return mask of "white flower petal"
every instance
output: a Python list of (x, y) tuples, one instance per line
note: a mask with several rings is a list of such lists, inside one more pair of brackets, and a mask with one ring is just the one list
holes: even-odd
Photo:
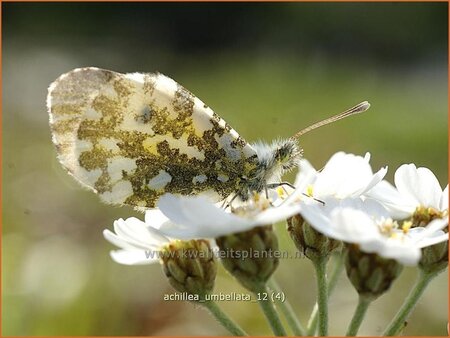
[(313, 204), (306, 204), (302, 205), (301, 214), (304, 219), (315, 229), (326, 236), (333, 238), (336, 238), (332, 228), (329, 226), (330, 222), (329, 216), (324, 213), (317, 205)]
[(330, 226), (335, 228), (335, 233), (339, 233), (340, 237), (340, 240), (350, 243), (360, 243), (365, 241), (377, 239), (381, 237), (378, 227), (370, 217), (363, 211), (350, 208), (337, 208), (332, 213)]
[(117, 220), (113, 223), (114, 232), (119, 236), (129, 241), (133, 242), (140, 238), (138, 237), (133, 229), (133, 228), (141, 230), (135, 230), (142, 233), (142, 230), (146, 231), (146, 227), (145, 223), (134, 217), (131, 217), (124, 220), (121, 218)]
[(256, 225), (268, 225), (276, 223), (280, 221), (283, 221), (292, 216), (300, 212), (301, 206), (298, 202), (295, 204), (284, 204), (278, 207), (272, 207), (265, 210), (255, 216), (252, 223)]
[(240, 232), (250, 229), (253, 225), (249, 221), (241, 218), (235, 215), (224, 211), (202, 196), (177, 196), (170, 194), (165, 194), (159, 199), (158, 206), (161, 210), (172, 222), (172, 224), (166, 224), (159, 229), (165, 234), (173, 238), (183, 239), (204, 238), (208, 238), (215, 237), (234, 232)]
[(144, 250), (149, 249), (149, 247), (145, 245), (145, 246), (138, 245), (135, 243), (131, 243), (127, 240), (113, 233), (109, 230), (108, 231), (107, 229), (103, 231), (103, 234), (106, 240), (122, 249), (129, 250), (133, 250), (140, 249)]
[(388, 182), (383, 180), (376, 185), (372, 189), (365, 193), (365, 196), (369, 197), (383, 204), (389, 211), (392, 218), (397, 219), (403, 219), (409, 217), (414, 211), (417, 205), (417, 201), (409, 196), (405, 196), (401, 195), (397, 189)]
[(436, 219), (431, 222), (424, 228), (421, 228), (424, 230), (417, 230), (416, 229), (417, 233), (415, 236), (415, 240), (418, 242), (428, 237), (433, 236), (436, 232), (440, 231), (446, 227), (447, 227), (448, 223), (448, 219), (446, 218), (444, 219)]
[(326, 200), (328, 205), (333, 206), (332, 202), (333, 203), (341, 208), (349, 208), (361, 211), (369, 215), (371, 219), (384, 219), (389, 218), (390, 215), (387, 209), (379, 202), (375, 200), (371, 199), (363, 199), (360, 197), (356, 198), (348, 198), (336, 201), (330, 200)]
[(335, 196), (338, 198), (343, 198), (354, 192), (356, 185), (356, 189), (360, 188), (360, 181), (365, 179), (367, 172), (361, 169), (359, 164), (368, 165), (363, 158), (350, 154), (346, 154), (342, 152), (338, 152), (332, 156), (318, 176), (314, 186), (314, 196), (317, 198), (328, 196)]
[(447, 183), (447, 185), (443, 192), (442, 193), (440, 203), (440, 210), (448, 210), (449, 198), (449, 186)]
[(152, 257), (146, 257), (146, 252), (143, 250), (117, 250), (115, 251), (111, 251), (110, 254), (111, 257), (115, 262), (126, 265), (137, 265), (152, 264), (157, 262), (160, 260), (156, 256)]
[(420, 179), (419, 184), (419, 193), (421, 193), (421, 196), (418, 196), (420, 201), (421, 201), (422, 205), (426, 206), (430, 206), (436, 208), (440, 208), (440, 202), (442, 193), (442, 189), (439, 182), (437, 178), (431, 170), (425, 167), (417, 168), (417, 172)]
[(176, 224), (172, 222), (167, 222), (162, 225), (159, 230), (165, 235), (172, 238), (182, 240), (199, 238), (198, 233), (202, 230), (198, 227), (191, 227), (179, 224)]
[[(150, 246), (159, 248), (164, 245), (169, 243), (171, 240), (160, 231), (148, 225), (147, 230), (150, 236), (147, 238), (147, 242)], [(170, 222), (165, 222), (168, 223)]]
[[(421, 257), (421, 251), (418, 247), (411, 245), (405, 244), (398, 240), (394, 239), (386, 240), (380, 243), (381, 245), (375, 252), (382, 257), (388, 259), (393, 259), (404, 265), (412, 266), (417, 264)], [(365, 251), (366, 247), (366, 243), (361, 243), (361, 250)]]
[(165, 194), (159, 199), (158, 206), (161, 210), (173, 223), (180, 224), (187, 226), (213, 226), (220, 227), (235, 223), (235, 224), (246, 223), (244, 220), (233, 214), (225, 212), (223, 209), (217, 207), (210, 201), (202, 196), (177, 196), (170, 194)]
[(299, 161), (299, 168), (294, 185), (302, 190), (302, 191), (306, 189), (308, 185), (312, 184), (316, 178), (317, 172), (308, 160), (304, 159), (303, 159)]
[(128, 218), (127, 220), (119, 219), (114, 222), (114, 233), (107, 229), (102, 232), (106, 240), (122, 249), (122, 250), (111, 251), (111, 256), (116, 262), (129, 265), (140, 264), (149, 264), (159, 259), (157, 255), (147, 257), (145, 253), (156, 253), (160, 251), (163, 246), (170, 242), (169, 238), (165, 236), (158, 230), (135, 218)]
[(168, 218), (158, 209), (147, 209), (145, 212), (145, 223), (156, 229), (159, 229), (162, 225), (163, 224), (168, 221)]
[(397, 188), (401, 194), (409, 196), (417, 201), (417, 205), (421, 205), (427, 207), (439, 208), (440, 204), (440, 199), (442, 194), (442, 190), (436, 177), (428, 168), (418, 168), (413, 164), (404, 164), (398, 168), (395, 174), (395, 183)]
[(216, 227), (208, 225), (207, 223), (199, 224), (195, 226), (188, 227), (172, 223), (169, 225), (161, 227), (161, 231), (168, 236), (182, 240), (199, 239), (211, 238), (215, 238), (229, 234), (241, 232), (249, 230), (256, 225), (248, 221), (248, 223), (234, 224), (229, 224), (228, 227), (223, 226), (221, 227)]
[(405, 195), (415, 200), (417, 206), (420, 203), (416, 195), (416, 189), (415, 185), (418, 180), (417, 169), (414, 164), (402, 164), (396, 171), (394, 175), (394, 179), (395, 185), (400, 193), (400, 194)]
[(255, 206), (254, 212), (244, 212), (243, 216), (228, 212), (200, 196), (178, 196), (167, 194), (160, 198), (158, 205), (162, 211), (172, 222), (162, 225), (160, 229), (164, 234), (173, 238), (183, 239), (204, 238), (214, 238), (228, 234), (246, 231), (256, 226), (272, 224), (285, 219), (297, 213), (300, 208), (299, 203), (291, 204), (282, 203), (277, 207), (270, 207), (264, 210), (260, 210)]
[(395, 187), (386, 180), (382, 180), (375, 186), (365, 194), (365, 195), (383, 202), (396, 203), (402, 201), (402, 196)]
[(378, 229), (371, 218), (365, 213), (365, 209), (377, 212), (375, 213), (383, 216), (387, 214), (383, 207), (375, 201), (363, 201), (359, 198), (349, 198), (342, 200), (338, 200), (331, 198), (324, 199), (325, 206), (317, 202), (302, 204), (300, 213), (309, 224), (318, 231), (327, 236), (338, 240), (342, 240), (351, 243), (355, 243), (365, 238), (377, 238), (379, 235)]
[(423, 248), (434, 245), (439, 243), (444, 242), (449, 240), (449, 236), (448, 233), (443, 232), (441, 233), (437, 233), (421, 240), (416, 244), (418, 248)]
[(303, 197), (302, 195), (307, 193), (308, 187), (313, 185), (315, 181), (317, 176), (317, 172), (310, 163), (310, 162), (305, 159), (299, 160), (299, 166), (297, 175), (295, 181), (294, 185), (296, 188), (288, 197), (284, 202), (288, 204), (290, 203), (294, 203)]
[(124, 221), (123, 219), (116, 220), (114, 223), (114, 229), (116, 234), (121, 237), (129, 243), (141, 248), (158, 247), (170, 241), (164, 236), (159, 233), (158, 230), (147, 226), (145, 223), (136, 218), (132, 217)]
[(387, 166), (382, 168), (373, 175), (371, 179), (367, 184), (365, 188), (359, 193), (362, 194), (363, 194), (368, 191), (381, 182), (387, 173), (388, 169), (388, 167)]
[[(296, 186), (304, 193), (307, 186), (312, 184), (313, 190), (313, 194), (315, 198), (322, 199), (328, 196), (332, 196), (339, 199), (343, 199), (349, 197), (357, 197), (380, 182), (387, 172), (387, 167), (381, 169), (374, 175), (368, 162), (370, 158), (369, 152), (363, 157), (352, 154), (347, 154), (343, 152), (338, 152), (331, 157), (321, 172), (315, 172), (308, 162), (301, 162), (300, 172), (297, 177), (296, 182)], [(306, 169), (306, 173), (301, 172), (302, 166)]]

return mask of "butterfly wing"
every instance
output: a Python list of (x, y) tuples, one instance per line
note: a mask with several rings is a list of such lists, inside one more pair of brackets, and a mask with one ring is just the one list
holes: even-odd
[(158, 198), (166, 192), (185, 195), (205, 193), (217, 201), (225, 198), (239, 189), (242, 177), (255, 168), (257, 159), (254, 149), (247, 143), (222, 119), (194, 95), (173, 80), (161, 74), (123, 74), (96, 68), (80, 68), (64, 74), (50, 85), (47, 101), (53, 138), (60, 162), (79, 182), (98, 193), (105, 203), (126, 204), (139, 207), (155, 207)]

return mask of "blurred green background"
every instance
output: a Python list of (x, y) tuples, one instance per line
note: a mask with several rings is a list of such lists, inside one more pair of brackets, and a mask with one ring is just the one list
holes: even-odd
[[(341, 150), (361, 154), (371, 151), (374, 170), (388, 164), (390, 181), (399, 164), (412, 163), (431, 168), (445, 187), (447, 178), (447, 3), (197, 3), (193, 4), (167, 3), (3, 3), (3, 133), (2, 335), (213, 335), (226, 333), (205, 311), (187, 303), (162, 301), (163, 295), (172, 291), (159, 266), (120, 266), (109, 258), (110, 244), (103, 239), (102, 230), (111, 227), (115, 219), (139, 214), (127, 207), (119, 208), (103, 205), (95, 195), (82, 189), (58, 164), (51, 139), (45, 102), (48, 85), (61, 74), (77, 67), (96, 66), (122, 72), (162, 72), (184, 85), (229, 122), (247, 141), (266, 140), (290, 136), (300, 129), (364, 100), (370, 100), (372, 107), (369, 112), (318, 130), (302, 138), (305, 156), (319, 169), (334, 152)], [(432, 283), (408, 323), (405, 335), (447, 335), (448, 275), (444, 273)], [(310, 262), (304, 259), (281, 262), (276, 276), (304, 324), (315, 301), (315, 283)], [(389, 291), (372, 305), (360, 334), (380, 335), (414, 282), (417, 269), (407, 268)], [(356, 303), (357, 295), (343, 275), (330, 302), (330, 334), (343, 335)], [(225, 303), (220, 305), (252, 334), (267, 335), (271, 333), (255, 303)], [(216, 292), (244, 291), (222, 269), (216, 283)], [(278, 228), (282, 248), (294, 250), (281, 223)]]

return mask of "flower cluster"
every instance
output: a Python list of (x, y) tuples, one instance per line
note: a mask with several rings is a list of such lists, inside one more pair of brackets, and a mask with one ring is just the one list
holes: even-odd
[[(299, 161), (299, 172), (293, 185), (282, 185), (262, 193), (256, 193), (247, 201), (230, 201), (216, 205), (203, 196), (176, 196), (168, 193), (160, 198), (157, 209), (147, 210), (143, 222), (136, 218), (120, 219), (114, 222), (114, 232), (104, 230), (104, 238), (121, 249), (111, 251), (111, 256), (116, 262), (129, 265), (162, 262), (164, 272), (176, 290), (205, 298), (213, 290), (216, 271), (216, 259), (210, 255), (215, 249), (222, 253), (231, 250), (235, 252), (245, 251), (247, 259), (236, 259), (225, 254), (220, 256), (223, 266), (248, 290), (257, 294), (264, 291), (269, 280), (279, 263), (279, 258), (269, 255), (279, 248), (273, 225), (281, 221), (287, 221), (287, 229), (296, 246), (316, 267), (317, 279), (324, 281), (327, 261), (332, 252), (341, 247), (348, 277), (359, 294), (362, 304), (367, 304), (388, 290), (391, 284), (401, 271), (403, 265), (416, 266), (428, 276), (435, 275), (448, 266), (448, 184), (443, 190), (435, 176), (428, 168), (418, 168), (413, 164), (403, 164), (395, 171), (395, 186), (384, 180), (388, 167), (381, 168), (374, 173), (369, 163), (370, 155), (360, 156), (338, 152), (318, 171), (305, 159)], [(321, 293), (319, 284), (319, 335), (327, 335), (325, 306), (328, 294)], [(274, 319), (272, 310), (263, 305), (276, 335), (285, 335), (280, 321)], [(387, 333), (396, 332), (405, 319), (400, 316)], [(196, 257), (187, 259), (178, 254), (186, 250), (197, 253)], [(347, 334), (356, 334), (358, 323), (353, 321)], [(266, 253), (266, 257), (249, 257), (249, 253), (255, 251)], [(237, 327), (227, 328), (240, 336), (243, 332)], [(292, 330), (297, 334), (306, 333), (299, 328)], [(202, 258), (198, 253), (209, 253)]]
[(443, 191), (433, 173), (428, 168), (418, 168), (413, 164), (402, 165), (395, 173), (395, 187), (383, 179), (387, 172), (387, 166), (373, 173), (369, 163), (370, 155), (360, 156), (339, 152), (332, 157), (321, 171), (316, 171), (307, 160), (301, 160), (294, 190), (289, 193), (280, 187), (270, 193), (268, 198), (262, 194), (256, 194), (245, 204), (233, 209), (214, 204), (202, 196), (178, 196), (167, 194), (160, 199), (158, 209), (146, 210), (145, 223), (135, 218), (120, 219), (114, 223), (115, 234), (108, 230), (104, 232), (105, 238), (123, 250), (110, 252), (113, 259), (122, 264), (139, 264), (156, 262), (155, 255), (149, 258), (145, 251), (162, 249), (172, 239), (188, 240), (192, 239), (213, 238), (246, 231), (258, 226), (270, 225), (299, 214), (316, 230), (327, 237), (347, 243), (358, 244), (363, 251), (394, 259), (403, 264), (416, 265), (421, 257), (421, 249), (448, 240), (448, 235), (442, 230), (448, 225), (448, 185)]

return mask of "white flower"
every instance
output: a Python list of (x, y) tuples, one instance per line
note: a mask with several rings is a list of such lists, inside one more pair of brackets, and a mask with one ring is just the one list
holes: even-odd
[(448, 184), (443, 191), (434, 173), (427, 168), (422, 167), (418, 168), (413, 164), (404, 164), (398, 168), (395, 174), (395, 187), (386, 181), (381, 182), (367, 193), (367, 196), (376, 199), (386, 206), (391, 213), (392, 217), (401, 219), (409, 217), (413, 214), (418, 207), (432, 208), (443, 213), (445, 217), (448, 212)]
[(364, 201), (360, 198), (356, 198), (340, 200), (329, 198), (324, 200), (325, 205), (318, 203), (311, 203), (303, 205), (302, 214), (306, 221), (318, 231), (331, 238), (359, 245), (361, 250), (368, 253), (375, 253), (382, 257), (395, 260), (406, 265), (416, 265), (421, 258), (421, 248), (439, 243), (448, 240), (448, 235), (441, 230), (448, 225), (448, 219), (437, 219), (433, 221), (426, 227), (418, 227), (410, 229), (411, 222), (398, 223), (392, 220), (387, 210), (376, 201), (368, 199)]
[(291, 200), (298, 197), (302, 194), (321, 200), (327, 197), (333, 197), (337, 199), (342, 199), (350, 197), (357, 197), (361, 195), (372, 188), (382, 180), (387, 172), (387, 167), (382, 168), (374, 174), (369, 163), (370, 159), (370, 154), (368, 153), (363, 157), (342, 152), (338, 152), (332, 156), (326, 164), (322, 171), (316, 171), (307, 160), (300, 160), (299, 172), (296, 178), (295, 185), (297, 189), (290, 197)]
[(245, 204), (237, 208), (234, 213), (226, 211), (202, 196), (191, 197), (166, 194), (160, 198), (158, 205), (160, 209), (150, 209), (145, 212), (145, 222), (133, 217), (124, 220), (120, 219), (114, 222), (114, 233), (109, 230), (104, 230), (103, 234), (107, 240), (122, 249), (111, 251), (111, 256), (115, 262), (130, 265), (156, 263), (160, 257), (159, 252), (172, 241), (179, 239), (183, 240), (213, 238), (232, 233), (245, 231), (259, 225), (268, 225), (287, 218), (299, 212), (299, 205), (285, 205), (279, 197), (275, 198), (273, 193), (271, 201), (278, 205), (277, 207), (272, 206), (267, 198), (257, 195)]
[(158, 230), (163, 224), (167, 222), (167, 218), (157, 209), (146, 211), (145, 219), (145, 223), (135, 217), (127, 218), (126, 220), (120, 219), (114, 222), (114, 233), (107, 229), (103, 231), (104, 236), (107, 240), (122, 249), (110, 252), (112, 259), (118, 263), (127, 265), (148, 264), (154, 263), (159, 261), (158, 252), (172, 240)]
[(160, 228), (161, 232), (170, 237), (179, 239), (214, 238), (225, 235), (249, 230), (255, 226), (269, 225), (288, 218), (299, 212), (300, 204), (289, 204), (281, 202), (279, 198), (271, 204), (271, 202), (261, 195), (256, 195), (246, 203), (236, 209), (232, 213), (214, 204), (203, 196), (177, 196), (170, 194), (165, 194), (159, 199), (158, 206), (171, 223), (166, 223)]

